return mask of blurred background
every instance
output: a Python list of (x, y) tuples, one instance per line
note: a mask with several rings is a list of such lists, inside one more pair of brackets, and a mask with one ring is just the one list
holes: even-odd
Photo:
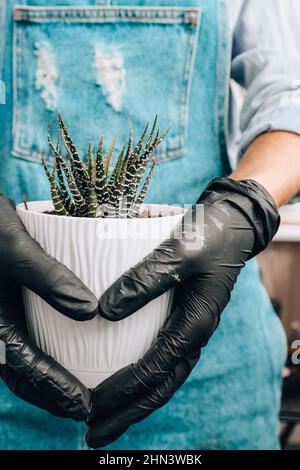
[[(300, 342), (300, 289), (299, 285), (300, 271), (300, 192), (284, 207), (280, 209), (281, 225), (277, 234), (268, 248), (258, 256), (258, 260), (263, 283), (272, 301), (275, 310), (282, 322), (287, 336), (288, 346), (286, 367), (283, 371), (283, 396), (281, 410), (281, 438), (283, 449), (300, 449), (300, 364), (293, 364), (292, 355), (295, 350), (291, 345), (295, 340)], [(240, 112), (244, 99), (244, 90), (232, 79), (230, 84), (232, 105)], [(229, 157), (233, 168), (237, 163), (237, 155), (241, 137), (239, 126), (233, 123), (234, 131), (234, 138), (229, 149)], [(300, 345), (298, 351), (298, 357), (300, 361)]]
[(263, 282), (272, 300), (274, 307), (284, 326), (288, 340), (288, 356), (286, 366), (283, 372), (284, 379), (283, 384), (283, 397), (281, 411), (281, 437), (283, 448), (294, 449), (300, 449), (300, 364), (293, 364), (292, 355), (296, 350), (296, 355), (300, 361), (300, 348), (296, 349), (292, 347), (294, 341), (298, 340), (300, 345), (300, 290), (299, 286), (300, 268), (300, 203), (296, 199), (280, 210), (282, 221), (278, 232), (274, 240), (264, 252), (260, 254), (258, 258)]

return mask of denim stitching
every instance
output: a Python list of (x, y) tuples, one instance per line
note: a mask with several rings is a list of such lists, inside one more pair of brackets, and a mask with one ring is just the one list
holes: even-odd
[[(183, 75), (182, 92), (180, 111), (181, 111), (180, 122), (181, 132), (179, 136), (181, 140), (180, 143), (180, 148), (183, 148), (184, 153), (188, 153), (188, 131), (189, 109), (189, 102), (191, 87), (196, 51), (198, 42), (199, 32), (201, 20), (199, 15), (199, 20), (194, 34), (188, 37), (189, 54), (186, 54), (186, 59), (184, 71)], [(167, 157), (160, 160), (163, 161), (170, 159)]]
[(6, 35), (6, 25), (5, 27), (6, 19), (6, 3), (4, 2), (0, 4), (0, 28), (1, 32), (0, 37), (0, 79), (1, 79), (3, 71), (4, 58), (4, 54)]
[(135, 21), (149, 21), (153, 22), (153, 20), (160, 22), (185, 22), (194, 24), (198, 24), (198, 15), (199, 10), (191, 8), (186, 10), (184, 8), (168, 7), (142, 7), (138, 8), (134, 7), (80, 7), (77, 8), (73, 7), (52, 7), (48, 8), (38, 7), (17, 7), (14, 11), (14, 21), (28, 21), (32, 22), (36, 21), (40, 22), (45, 21), (47, 22), (55, 20), (83, 21), (87, 20), (102, 21), (112, 20), (121, 21), (127, 21), (131, 19)]
[(218, 57), (222, 57), (224, 53), (228, 56), (227, 67), (223, 67), (222, 60), (218, 60), (217, 75), (217, 83), (218, 81), (217, 89), (218, 91), (216, 113), (216, 124), (219, 136), (219, 144), (223, 175), (229, 174), (231, 170), (227, 152), (227, 124), (228, 108), (229, 90), (230, 66), (231, 62), (230, 59), (231, 49), (229, 46), (230, 42), (226, 34), (228, 31), (226, 7), (222, 0), (218, 9), (220, 29), (220, 33), (223, 39), (219, 43)]
[[(182, 85), (181, 103), (179, 105), (179, 141), (178, 146), (162, 149), (157, 155), (159, 162), (164, 162), (185, 156), (187, 154), (188, 136), (189, 98), (199, 31), (200, 27), (200, 9), (188, 9), (172, 7), (141, 7), (138, 9), (135, 7), (119, 7), (107, 7), (73, 8), (63, 7), (59, 8), (25, 7), (19, 7), (14, 10), (14, 17), (15, 21), (14, 25), (13, 70), (14, 91), (13, 96), (13, 137), (14, 145), (12, 151), (13, 156), (33, 162), (40, 162), (40, 157), (42, 152), (31, 148), (24, 144), (23, 136), (23, 131), (20, 127), (20, 123), (17, 91), (20, 87), (19, 74), (17, 64), (17, 58), (18, 44), (22, 44), (21, 33), (21, 29), (17, 28), (18, 22), (28, 19), (32, 22), (36, 21), (40, 22), (57, 20), (57, 17), (51, 15), (55, 12), (60, 12), (59, 20), (65, 21), (66, 14), (72, 12), (77, 22), (79, 14), (81, 20), (90, 22), (94, 20), (94, 15), (98, 15), (102, 13), (108, 15), (114, 14), (114, 16), (108, 16), (100, 17), (101, 22), (113, 21), (138, 22), (164, 23), (168, 24), (185, 23), (190, 23), (190, 28), (194, 30), (188, 38), (188, 43), (189, 49), (185, 57), (185, 61)], [(55, 163), (52, 155), (45, 156), (51, 166)], [(24, 151), (30, 154), (24, 156)], [(132, 16), (127, 16), (128, 12)]]
[[(15, 23), (13, 26), (13, 123), (12, 128), (13, 138), (13, 142), (17, 142), (16, 145), (22, 148), (20, 132), (20, 125), (17, 124), (22, 121), (19, 118), (18, 95), (17, 97), (19, 86), (18, 87), (19, 80), (18, 76), (17, 59), (18, 44), (19, 44), (18, 38), (22, 31), (17, 30)], [(15, 143), (12, 147), (14, 148)]]

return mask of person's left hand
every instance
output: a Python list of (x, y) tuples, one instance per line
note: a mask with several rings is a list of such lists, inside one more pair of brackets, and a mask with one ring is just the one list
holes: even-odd
[(213, 180), (197, 202), (204, 206), (204, 222), (197, 216), (196, 205), (183, 217), (181, 236), (169, 238), (137, 265), (122, 276), (106, 291), (100, 300), (100, 310), (103, 317), (112, 321), (120, 321), (172, 287), (176, 286), (175, 300), (173, 310), (152, 346), (141, 360), (120, 370), (97, 387), (92, 394), (93, 413), (86, 437), (88, 445), (92, 447), (102, 447), (112, 442), (125, 432), (131, 424), (138, 422), (168, 402), (174, 393), (184, 382), (199, 358), (201, 349), (205, 345), (219, 323), (220, 315), (229, 301), (232, 290), (241, 269), (247, 260), (263, 250), (276, 233), (279, 223), (278, 211), (271, 197), (261, 185), (252, 180), (236, 181), (226, 178)]
[(25, 313), (22, 298), (22, 287), (26, 287), (39, 296), (63, 315), (78, 321), (86, 321), (95, 317), (98, 312), (98, 300), (94, 295), (73, 272), (45, 252), (41, 247), (28, 233), (16, 212), (14, 202), (0, 194), (0, 345), (1, 349), (0, 366), (0, 377), (15, 395), (29, 402), (58, 416), (71, 418), (77, 421), (85, 421), (89, 416), (91, 409), (91, 393), (86, 386), (52, 357), (41, 350), (30, 337), (25, 318)]

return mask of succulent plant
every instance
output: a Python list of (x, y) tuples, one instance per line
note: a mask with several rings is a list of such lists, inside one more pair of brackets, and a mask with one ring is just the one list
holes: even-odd
[[(141, 207), (145, 199), (156, 163), (155, 151), (167, 134), (168, 130), (161, 134), (157, 128), (157, 115), (155, 118), (150, 132), (148, 132), (149, 122), (146, 126), (138, 142), (134, 146), (132, 129), (130, 129), (128, 142), (126, 142), (117, 158), (115, 165), (111, 163), (114, 159), (115, 139), (111, 143), (105, 153), (104, 148), (104, 139), (102, 135), (96, 149), (89, 143), (85, 164), (79, 154), (66, 126), (59, 113), (58, 118), (59, 135), (56, 145), (52, 141), (50, 133), (50, 124), (48, 128), (48, 142), (55, 159), (54, 170), (50, 171), (42, 155), (42, 162), (50, 184), (51, 195), (55, 212), (58, 215), (95, 218), (100, 217), (134, 218), (139, 216)], [(68, 156), (63, 156), (61, 152), (61, 141)]]

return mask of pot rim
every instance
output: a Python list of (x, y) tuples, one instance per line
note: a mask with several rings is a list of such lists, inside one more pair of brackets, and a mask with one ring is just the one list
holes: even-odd
[[(120, 221), (130, 223), (135, 223), (139, 222), (144, 223), (150, 223), (159, 219), (162, 221), (165, 221), (174, 217), (183, 216), (186, 211), (187, 210), (178, 205), (156, 204), (143, 204), (141, 208), (161, 208), (165, 210), (169, 209), (169, 214), (161, 217), (157, 216), (146, 218), (140, 218), (140, 217), (129, 219), (131, 218), (103, 218), (81, 217), (61, 215), (51, 214), (46, 214), (40, 210), (50, 210), (53, 205), (51, 200), (40, 200), (38, 201), (26, 201), (28, 207), (28, 211), (25, 207), (24, 202), (19, 203), (16, 207), (17, 211), (31, 213), (35, 214), (40, 217), (47, 217), (63, 219), (70, 220), (93, 221), (97, 222), (104, 221), (107, 223), (115, 223)], [(40, 207), (34, 210), (34, 206), (41, 206), (44, 205), (44, 208)], [(170, 212), (172, 208), (175, 212)]]

